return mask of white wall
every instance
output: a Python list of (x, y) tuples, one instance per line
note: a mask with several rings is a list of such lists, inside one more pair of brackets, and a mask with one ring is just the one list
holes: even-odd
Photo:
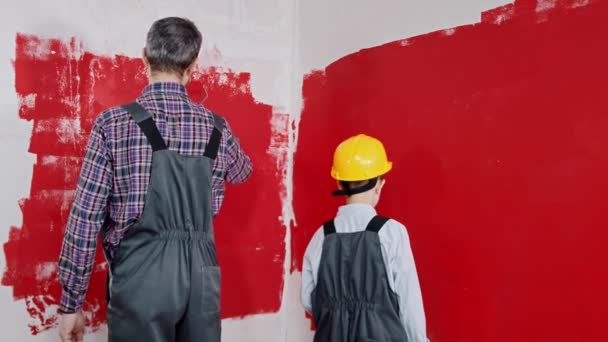
[[(27, 153), (32, 124), (18, 118), (18, 102), (14, 86), (14, 72), (11, 62), (15, 56), (15, 35), (19, 32), (52, 38), (68, 38), (73, 36), (84, 43), (84, 48), (97, 54), (121, 54), (138, 57), (145, 42), (145, 35), (152, 22), (161, 17), (173, 15), (188, 17), (195, 21), (204, 36), (204, 50), (200, 62), (204, 65), (224, 66), (236, 71), (251, 72), (252, 93), (257, 100), (274, 106), (278, 112), (285, 112), (290, 105), (290, 85), (293, 81), (290, 74), (293, 42), (292, 33), (295, 0), (226, 0), (222, 1), (200, 0), (196, 1), (122, 0), (89, 1), (71, 0), (40, 1), (25, 0), (4, 3), (0, 16), (0, 38), (3, 43), (0, 47), (0, 103), (2, 110), (0, 126), (0, 152), (9, 162), (10, 168), (2, 168), (0, 180), (1, 195), (0, 240), (3, 244), (8, 238), (9, 226), (21, 226), (22, 217), (17, 200), (28, 196), (34, 157)], [(0, 287), (0, 341), (57, 341), (57, 331), (46, 332), (34, 337), (29, 333), (28, 324), (32, 319), (28, 317), (23, 301), (13, 301), (11, 287)], [(278, 314), (235, 320), (228, 320), (224, 323), (225, 341), (283, 341), (284, 331)], [(106, 341), (106, 331), (87, 336), (86, 341)], [(0, 270), (4, 270), (5, 259), (3, 254), (0, 258)]]
[[(0, 109), (0, 156), (11, 162), (1, 168), (0, 187), (0, 242), (7, 241), (9, 226), (21, 226), (21, 215), (17, 200), (28, 196), (34, 159), (27, 151), (32, 125), (18, 117), (18, 102), (14, 87), (14, 73), (11, 63), (15, 53), (15, 34), (19, 32), (49, 37), (76, 37), (84, 43), (87, 50), (102, 54), (123, 54), (139, 57), (146, 31), (154, 20), (169, 15), (186, 16), (195, 21), (204, 35), (204, 50), (201, 60), (202, 65), (226, 66), (236, 71), (252, 72), (252, 92), (257, 100), (273, 105), (278, 112), (289, 112), (297, 123), (301, 106), (301, 88), (303, 76), (313, 69), (320, 69), (337, 58), (364, 48), (436, 30), (479, 21), (480, 12), (504, 4), (507, 0), (401, 0), (370, 1), (366, 0), (226, 0), (222, 1), (202, 0), (195, 1), (123, 0), (90, 1), (70, 0), (39, 1), (24, 0), (4, 5), (0, 16), (0, 64)], [(299, 275), (286, 272), (285, 293), (282, 309), (279, 313), (224, 321), (224, 341), (311, 341), (312, 334), (299, 302)], [(47, 332), (35, 337), (30, 335), (26, 324), (30, 321), (22, 301), (13, 301), (10, 287), (0, 287), (0, 334), (2, 341), (56, 341), (56, 331)], [(291, 163), (289, 163), (286, 183), (288, 196), (284, 204), (284, 218), (287, 224), (291, 219)], [(105, 330), (86, 337), (86, 341), (104, 341), (106, 335)], [(286, 270), (289, 264), (290, 234), (298, 234), (297, 227), (286, 236), (287, 257)], [(0, 271), (6, 266), (3, 254), (0, 258)], [(296, 141), (290, 141), (292, 149)]]

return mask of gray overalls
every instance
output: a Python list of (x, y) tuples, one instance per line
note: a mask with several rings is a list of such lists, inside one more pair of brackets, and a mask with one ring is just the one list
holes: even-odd
[(211, 205), (211, 180), (213, 164), (217, 154), (224, 124), (223, 118), (214, 115), (214, 128), (203, 157), (183, 156), (169, 150), (155, 124), (152, 115), (135, 102), (124, 106), (146, 136), (153, 149), (151, 176), (142, 216), (127, 232), (110, 263), (111, 279), (109, 283), (108, 312), (109, 342), (166, 342), (181, 341), (214, 342), (220, 341), (221, 335), (220, 304), (220, 271), (217, 262), (212, 223), (213, 215)]
[(365, 231), (350, 233), (336, 233), (334, 222), (329, 220), (324, 226), (325, 236), (315, 289), (312, 293), (312, 307), (316, 330), (314, 342), (406, 342), (406, 333), (399, 316), (399, 307), (397, 295), (390, 288), (381, 250), (381, 246), (378, 233), (389, 219), (376, 216), (370, 222)]

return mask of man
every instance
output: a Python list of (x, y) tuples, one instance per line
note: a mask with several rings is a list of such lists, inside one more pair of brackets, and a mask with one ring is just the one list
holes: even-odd
[(136, 102), (104, 111), (96, 118), (90, 137), (64, 239), (59, 264), (59, 276), (62, 286), (60, 335), (63, 341), (83, 341), (84, 319), (81, 311), (94, 261), (97, 237), (101, 231), (104, 249), (110, 268), (108, 286), (108, 316), (109, 340), (113, 342), (220, 341), (221, 327), (219, 312), (220, 273), (216, 258), (212, 220), (219, 210), (224, 196), (224, 182), (238, 183), (246, 181), (252, 171), (251, 163), (225, 120), (189, 99), (184, 86), (189, 82), (201, 47), (202, 37), (195, 25), (187, 19), (171, 17), (155, 21), (148, 33), (143, 59), (148, 72), (149, 82)]
[(346, 196), (346, 205), (339, 208), (338, 215), (319, 229), (310, 241), (304, 256), (302, 280), (302, 302), (307, 311), (312, 314), (316, 325), (315, 342), (401, 341), (406, 342), (427, 342), (425, 317), (417, 273), (406, 228), (398, 222), (377, 215), (375, 208), (379, 201), (385, 182), (384, 176), (392, 169), (392, 163), (388, 161), (383, 144), (376, 139), (366, 135), (358, 135), (348, 139), (336, 148), (331, 176), (338, 181), (339, 189), (333, 195)]

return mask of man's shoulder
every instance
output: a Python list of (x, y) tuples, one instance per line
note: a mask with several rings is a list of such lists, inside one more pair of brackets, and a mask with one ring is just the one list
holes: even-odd
[(103, 128), (104, 127), (116, 122), (129, 118), (128, 112), (120, 105), (111, 107), (101, 112), (96, 116), (95, 120), (95, 124)]
[(188, 99), (188, 103), (190, 107), (192, 113), (196, 116), (202, 117), (208, 120), (214, 120), (212, 121), (220, 120), (222, 124), (221, 124), (226, 130), (227, 123), (227, 119), (221, 114), (211, 110), (203, 105), (192, 100), (193, 99)]
[(200, 103), (196, 102), (189, 98), (188, 99), (188, 104), (191, 108), (192, 112), (198, 115), (209, 116), (217, 116), (222, 117), (221, 115), (211, 110)]

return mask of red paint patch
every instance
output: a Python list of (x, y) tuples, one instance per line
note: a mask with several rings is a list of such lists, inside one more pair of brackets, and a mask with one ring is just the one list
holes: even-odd
[(608, 129), (606, 88), (608, 51), (605, 41), (608, 30), (608, 2), (555, 1), (555, 7), (536, 13), (536, 1), (525, 0), (484, 15), (482, 23), (458, 28), (451, 36), (438, 32), (408, 40), (409, 46), (396, 42), (350, 55), (307, 77), (303, 86), (304, 102), (294, 174), (294, 203), (298, 224), (293, 236), (295, 268), (299, 268), (307, 242), (320, 223), (334, 215), (337, 202), (329, 195), (335, 185), (328, 175), (334, 146), (346, 137), (363, 131), (383, 139), (396, 168), (389, 176), (380, 210), (404, 222), (408, 226), (419, 271), (427, 313), (429, 334), (432, 341), (608, 341), (603, 321), (608, 300), (608, 276), (604, 263), (608, 258), (606, 221), (608, 185)]
[[(9, 240), (4, 246), (7, 267), (1, 285), (12, 286), (15, 299), (25, 299), (28, 311), (34, 321), (30, 326), (32, 333), (36, 334), (53, 326), (57, 318), (48, 306), (58, 304), (61, 290), (57, 281), (56, 268), (63, 234), (89, 132), (96, 115), (106, 108), (131, 101), (138, 95), (146, 83), (141, 60), (122, 56), (106, 57), (87, 53), (73, 39), (69, 44), (53, 39), (40, 39), (33, 36), (18, 35), (15, 67), (17, 92), (21, 97), (20, 117), (34, 123), (29, 152), (37, 155), (29, 197), (20, 202), (23, 215), (23, 227), (11, 228)], [(255, 168), (254, 174), (247, 184), (228, 188), (226, 200), (216, 223), (218, 252), (224, 275), (222, 303), (223, 317), (234, 317), (279, 310), (283, 281), (283, 270), (285, 229), (279, 220), (281, 213), (282, 176), (287, 140), (285, 136), (274, 134), (270, 119), (284, 117), (272, 113), (271, 106), (256, 102), (251, 93), (248, 74), (208, 69), (195, 76), (188, 89), (194, 100), (201, 101), (204, 86), (210, 96), (204, 104), (212, 110), (225, 115), (242, 144), (252, 158)], [(90, 288), (84, 310), (90, 313), (88, 324), (96, 330), (105, 320), (105, 265), (102, 253), (98, 251)], [(261, 208), (255, 203), (265, 203)]]

